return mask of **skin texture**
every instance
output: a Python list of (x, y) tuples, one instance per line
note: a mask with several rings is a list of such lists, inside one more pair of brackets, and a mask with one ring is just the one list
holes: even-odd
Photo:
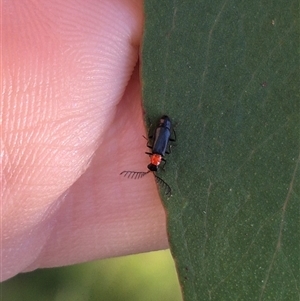
[(101, 1), (97, 0), (79, 1), (51, 1), (15, 0), (2, 3), (2, 42), (3, 46), (2, 57), (1, 145), (1, 260), (0, 275), (2, 281), (22, 272), (42, 267), (62, 266), (96, 259), (168, 248), (165, 221), (165, 215), (152, 173), (139, 180), (130, 180), (119, 175), (122, 170), (145, 171), (150, 159), (145, 155), (146, 145), (141, 102), (141, 87), (139, 77), (139, 55), (143, 26), (143, 3), (139, 1)]

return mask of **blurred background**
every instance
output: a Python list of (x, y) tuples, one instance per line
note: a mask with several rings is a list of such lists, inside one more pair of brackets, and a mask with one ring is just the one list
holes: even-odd
[(37, 270), (29, 273), (21, 274), (0, 284), (0, 301), (40, 300), (45, 301), (79, 301), (83, 300), (87, 301), (118, 301), (182, 301), (180, 289), (175, 268), (174, 262), (170, 254), (169, 250), (160, 251), (102, 260), (67, 267)]

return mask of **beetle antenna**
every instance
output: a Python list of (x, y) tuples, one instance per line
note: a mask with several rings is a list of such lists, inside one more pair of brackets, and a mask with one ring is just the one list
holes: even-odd
[(156, 181), (156, 182), (163, 187), (163, 188), (165, 192), (166, 196), (170, 197), (172, 195), (171, 193), (171, 189), (169, 185), (162, 179), (156, 175), (154, 173)]
[(121, 175), (125, 175), (123, 176), (131, 179), (139, 179), (143, 177), (151, 171), (144, 172), (128, 171), (123, 171), (119, 174)]

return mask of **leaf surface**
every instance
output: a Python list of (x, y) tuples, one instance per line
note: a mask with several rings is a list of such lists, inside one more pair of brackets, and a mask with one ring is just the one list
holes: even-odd
[(162, 195), (167, 217), (170, 246), (177, 268), (185, 300), (300, 300), (300, 260), (299, 167), (300, 161), (299, 124), (299, 17), (298, 2), (294, 1), (171, 1), (145, 0), (145, 29), (142, 57), (143, 97), (147, 117), (153, 122), (166, 113), (172, 119), (177, 136), (177, 140), (171, 154), (166, 156), (167, 162), (164, 172), (158, 174), (171, 186), (173, 196), (168, 199)]

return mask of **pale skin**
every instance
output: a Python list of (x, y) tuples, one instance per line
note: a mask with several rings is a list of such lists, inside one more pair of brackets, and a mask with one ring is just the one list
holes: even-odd
[(141, 102), (141, 89), (138, 60), (143, 30), (143, 5), (141, 1), (127, 0), (49, 1), (15, 0), (2, 3), (2, 42), (1, 159), (1, 261), (0, 274), (2, 282), (21, 272), (43, 267), (62, 266), (104, 258), (168, 248), (164, 212), (153, 176), (151, 173), (140, 180), (130, 180), (119, 175), (122, 170), (146, 171), (149, 158), (144, 154), (147, 150)]

